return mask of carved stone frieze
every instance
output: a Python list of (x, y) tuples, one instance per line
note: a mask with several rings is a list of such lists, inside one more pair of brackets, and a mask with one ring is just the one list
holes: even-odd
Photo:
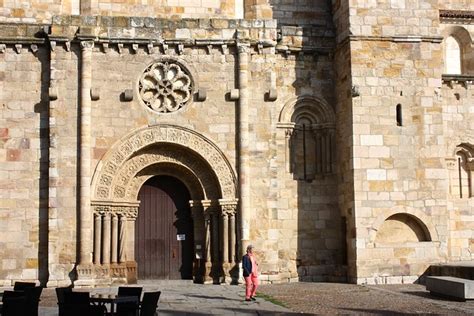
[(111, 203), (112, 204), (94, 204), (93, 202), (93, 206), (94, 214), (101, 215), (109, 214), (121, 217), (122, 215), (126, 218), (132, 219), (136, 219), (138, 214), (138, 204), (134, 205), (115, 205)]

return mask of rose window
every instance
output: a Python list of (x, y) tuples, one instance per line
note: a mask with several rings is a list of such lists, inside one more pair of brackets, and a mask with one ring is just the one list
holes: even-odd
[(138, 90), (139, 88), (139, 95), (144, 104), (150, 109), (159, 113), (168, 113), (176, 111), (180, 109), (190, 101), (192, 96), (193, 84), (190, 74), (184, 67), (172, 60), (167, 60), (154, 63), (146, 68), (139, 81)]

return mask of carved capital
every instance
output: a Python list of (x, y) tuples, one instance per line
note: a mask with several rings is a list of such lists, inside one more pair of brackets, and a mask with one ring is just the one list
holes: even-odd
[(250, 44), (246, 43), (238, 43), (237, 45), (238, 53), (241, 54), (248, 54), (250, 51)]
[(92, 49), (94, 46), (94, 42), (92, 41), (81, 41), (80, 44), (81, 50), (84, 51), (88, 50), (92, 50)]

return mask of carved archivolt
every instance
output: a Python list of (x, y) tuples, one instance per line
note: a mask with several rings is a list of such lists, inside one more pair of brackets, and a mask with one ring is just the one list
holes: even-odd
[(181, 64), (177, 61), (169, 58), (164, 58), (153, 63), (146, 68), (139, 80), (138, 87), (139, 98), (143, 104), (153, 111), (160, 113), (167, 113), (177, 111), (191, 101), (193, 89), (193, 80), (189, 71)]
[[(133, 180), (139, 172), (150, 166), (161, 162), (171, 163), (183, 166), (192, 171), (203, 185), (206, 194), (217, 194), (205, 185), (215, 183), (216, 190), (220, 190), (218, 195), (225, 199), (234, 199), (236, 195), (236, 179), (235, 174), (225, 156), (213, 143), (203, 136), (193, 131), (181, 127), (170, 125), (158, 125), (136, 131), (124, 138), (110, 150), (98, 165), (92, 183), (94, 200), (129, 200), (134, 193), (138, 183)], [(176, 146), (168, 146), (172, 143)]]
[[(220, 197), (219, 185), (215, 176), (203, 160), (178, 147), (159, 146), (133, 157), (125, 163), (117, 175), (112, 191), (114, 194), (114, 199), (120, 199), (135, 200), (142, 185), (147, 179), (155, 175), (161, 175), (166, 174), (174, 176), (178, 178), (185, 183), (191, 194), (193, 199), (203, 199), (204, 197), (216, 199)], [(116, 188), (123, 188), (126, 190), (118, 189)]]

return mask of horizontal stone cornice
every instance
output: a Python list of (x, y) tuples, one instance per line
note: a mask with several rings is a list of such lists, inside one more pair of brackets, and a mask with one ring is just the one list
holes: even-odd
[(412, 43), (422, 42), (441, 43), (444, 37), (440, 36), (426, 36), (410, 35), (388, 36), (363, 36), (351, 35), (347, 40), (354, 41), (389, 41), (393, 42)]
[(440, 22), (444, 23), (465, 24), (473, 24), (474, 22), (474, 11), (460, 10), (440, 10)]

